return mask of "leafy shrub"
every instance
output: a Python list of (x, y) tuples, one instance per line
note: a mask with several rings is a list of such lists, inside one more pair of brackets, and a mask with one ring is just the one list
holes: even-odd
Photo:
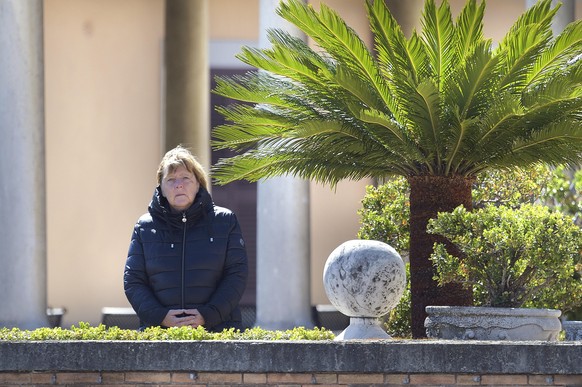
[(546, 191), (542, 197), (543, 203), (564, 213), (572, 217), (573, 221), (582, 228), (582, 169), (567, 169), (563, 167), (557, 167), (554, 171), (549, 182), (548, 182)]
[(385, 325), (386, 330), (392, 337), (403, 338), (412, 338), (411, 325), (412, 327), (411, 307), (410, 276), (410, 275), (408, 262), (405, 264), (406, 270), (406, 287), (398, 304), (389, 312)]
[(195, 328), (187, 327), (177, 327), (165, 329), (160, 327), (151, 327), (141, 331), (122, 329), (118, 327), (107, 327), (102, 324), (96, 327), (91, 326), (87, 323), (81, 322), (78, 327), (73, 325), (70, 329), (54, 328), (41, 328), (33, 330), (21, 330), (17, 328), (0, 328), (0, 340), (9, 341), (35, 341), (58, 340), (197, 340), (322, 340), (332, 340), (335, 336), (332, 332), (323, 328), (308, 329), (299, 327), (284, 331), (268, 331), (257, 327), (243, 331), (231, 329), (216, 333), (208, 332), (202, 327)]
[[(361, 226), (358, 232), (358, 238), (381, 241), (393, 246), (402, 256), (407, 256), (409, 248), (409, 185), (405, 178), (397, 177), (376, 187), (370, 186), (366, 187), (366, 193), (362, 201), (362, 206), (358, 213), (361, 218)], [(534, 203), (542, 198), (548, 201), (558, 201), (554, 194), (560, 191), (565, 183), (562, 179), (561, 168), (553, 172), (548, 166), (538, 166), (526, 169), (517, 168), (510, 171), (489, 171), (480, 175), (473, 187), (473, 208), (481, 208), (488, 204), (503, 205), (514, 208), (526, 203)], [(580, 173), (580, 184), (582, 187), (582, 173)]]
[(515, 208), (521, 206), (522, 204), (539, 202), (541, 198), (548, 197), (548, 187), (553, 180), (556, 172), (549, 166), (540, 165), (525, 169), (519, 168), (510, 170), (490, 171), (485, 172), (478, 176), (474, 184), (472, 194), (474, 208), (482, 208), (487, 205), (504, 206)]
[[(516, 208), (525, 203), (541, 202), (565, 212), (582, 223), (582, 170), (578, 170), (571, 179), (572, 171), (568, 172), (562, 167), (554, 169), (541, 165), (525, 169), (516, 168), (508, 171), (489, 171), (479, 175), (473, 187), (473, 208), (478, 209), (489, 205), (504, 206)], [(366, 189), (366, 194), (362, 201), (362, 206), (358, 213), (361, 218), (361, 227), (358, 233), (358, 238), (382, 241), (392, 246), (406, 259), (409, 248), (409, 185), (405, 178), (398, 177), (376, 187), (370, 185)], [(411, 337), (410, 326), (410, 291), (408, 287), (396, 308), (390, 313), (387, 325), (388, 331), (392, 336)], [(546, 305), (552, 305), (551, 300), (545, 300)], [(570, 203), (566, 207), (562, 202)], [(557, 307), (556, 303), (550, 307)]]
[(366, 186), (366, 194), (362, 201), (362, 208), (357, 212), (361, 217), (361, 227), (358, 233), (358, 238), (363, 239), (382, 241), (390, 245), (401, 254), (407, 254), (409, 247), (409, 210), (410, 204), (408, 198), (409, 186), (407, 181), (403, 177), (398, 177), (385, 183), (377, 187), (371, 186)]
[(460, 259), (448, 253), (443, 244), (437, 244), (431, 257), (437, 270), (436, 278), (441, 285), (452, 282), (461, 283), (474, 291), (475, 305), (506, 307), (529, 306), (543, 308), (555, 308), (566, 311), (582, 303), (582, 281), (578, 272), (582, 269), (582, 230), (573, 223), (570, 217), (558, 212), (552, 212), (546, 206), (526, 204), (514, 209), (503, 206), (497, 207), (492, 205), (470, 212), (461, 206), (449, 213), (439, 213), (438, 217), (429, 221), (427, 232), (444, 236), (459, 248), (462, 255)]

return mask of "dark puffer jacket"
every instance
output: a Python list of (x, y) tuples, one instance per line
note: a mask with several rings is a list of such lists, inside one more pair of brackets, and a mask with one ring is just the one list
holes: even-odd
[(170, 309), (198, 309), (205, 321), (204, 327), (208, 330), (217, 331), (231, 327), (240, 328), (241, 316), (238, 304), (245, 288), (248, 274), (248, 264), (244, 240), (235, 214), (226, 208), (215, 206), (208, 192), (201, 186), (191, 207), (183, 213), (172, 213), (167, 199), (162, 196), (160, 186), (155, 191), (147, 213), (140, 217), (133, 231), (124, 273), (124, 287), (127, 298), (140, 319), (142, 327), (159, 326)]

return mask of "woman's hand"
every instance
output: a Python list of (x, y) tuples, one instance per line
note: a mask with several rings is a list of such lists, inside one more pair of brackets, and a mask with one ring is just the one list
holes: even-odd
[(173, 327), (190, 326), (194, 328), (199, 326), (204, 325), (205, 321), (203, 317), (197, 309), (177, 309), (179, 310), (172, 309), (174, 310), (169, 310), (161, 325), (167, 327)]

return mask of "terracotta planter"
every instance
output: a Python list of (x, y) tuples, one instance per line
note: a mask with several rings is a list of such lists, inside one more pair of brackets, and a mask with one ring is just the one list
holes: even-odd
[(424, 322), (428, 338), (454, 339), (493, 340), (526, 341), (540, 340), (545, 341), (556, 341), (562, 328), (560, 320), (561, 311), (552, 309), (512, 308), (442, 306), (428, 306), (426, 310), (428, 316)]

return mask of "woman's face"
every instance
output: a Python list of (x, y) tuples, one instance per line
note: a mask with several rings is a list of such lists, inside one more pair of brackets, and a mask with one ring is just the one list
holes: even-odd
[(162, 193), (167, 199), (172, 209), (179, 212), (188, 209), (193, 202), (195, 197), (198, 192), (200, 185), (194, 174), (190, 172), (184, 167), (180, 165), (175, 170), (164, 175), (161, 186)]

